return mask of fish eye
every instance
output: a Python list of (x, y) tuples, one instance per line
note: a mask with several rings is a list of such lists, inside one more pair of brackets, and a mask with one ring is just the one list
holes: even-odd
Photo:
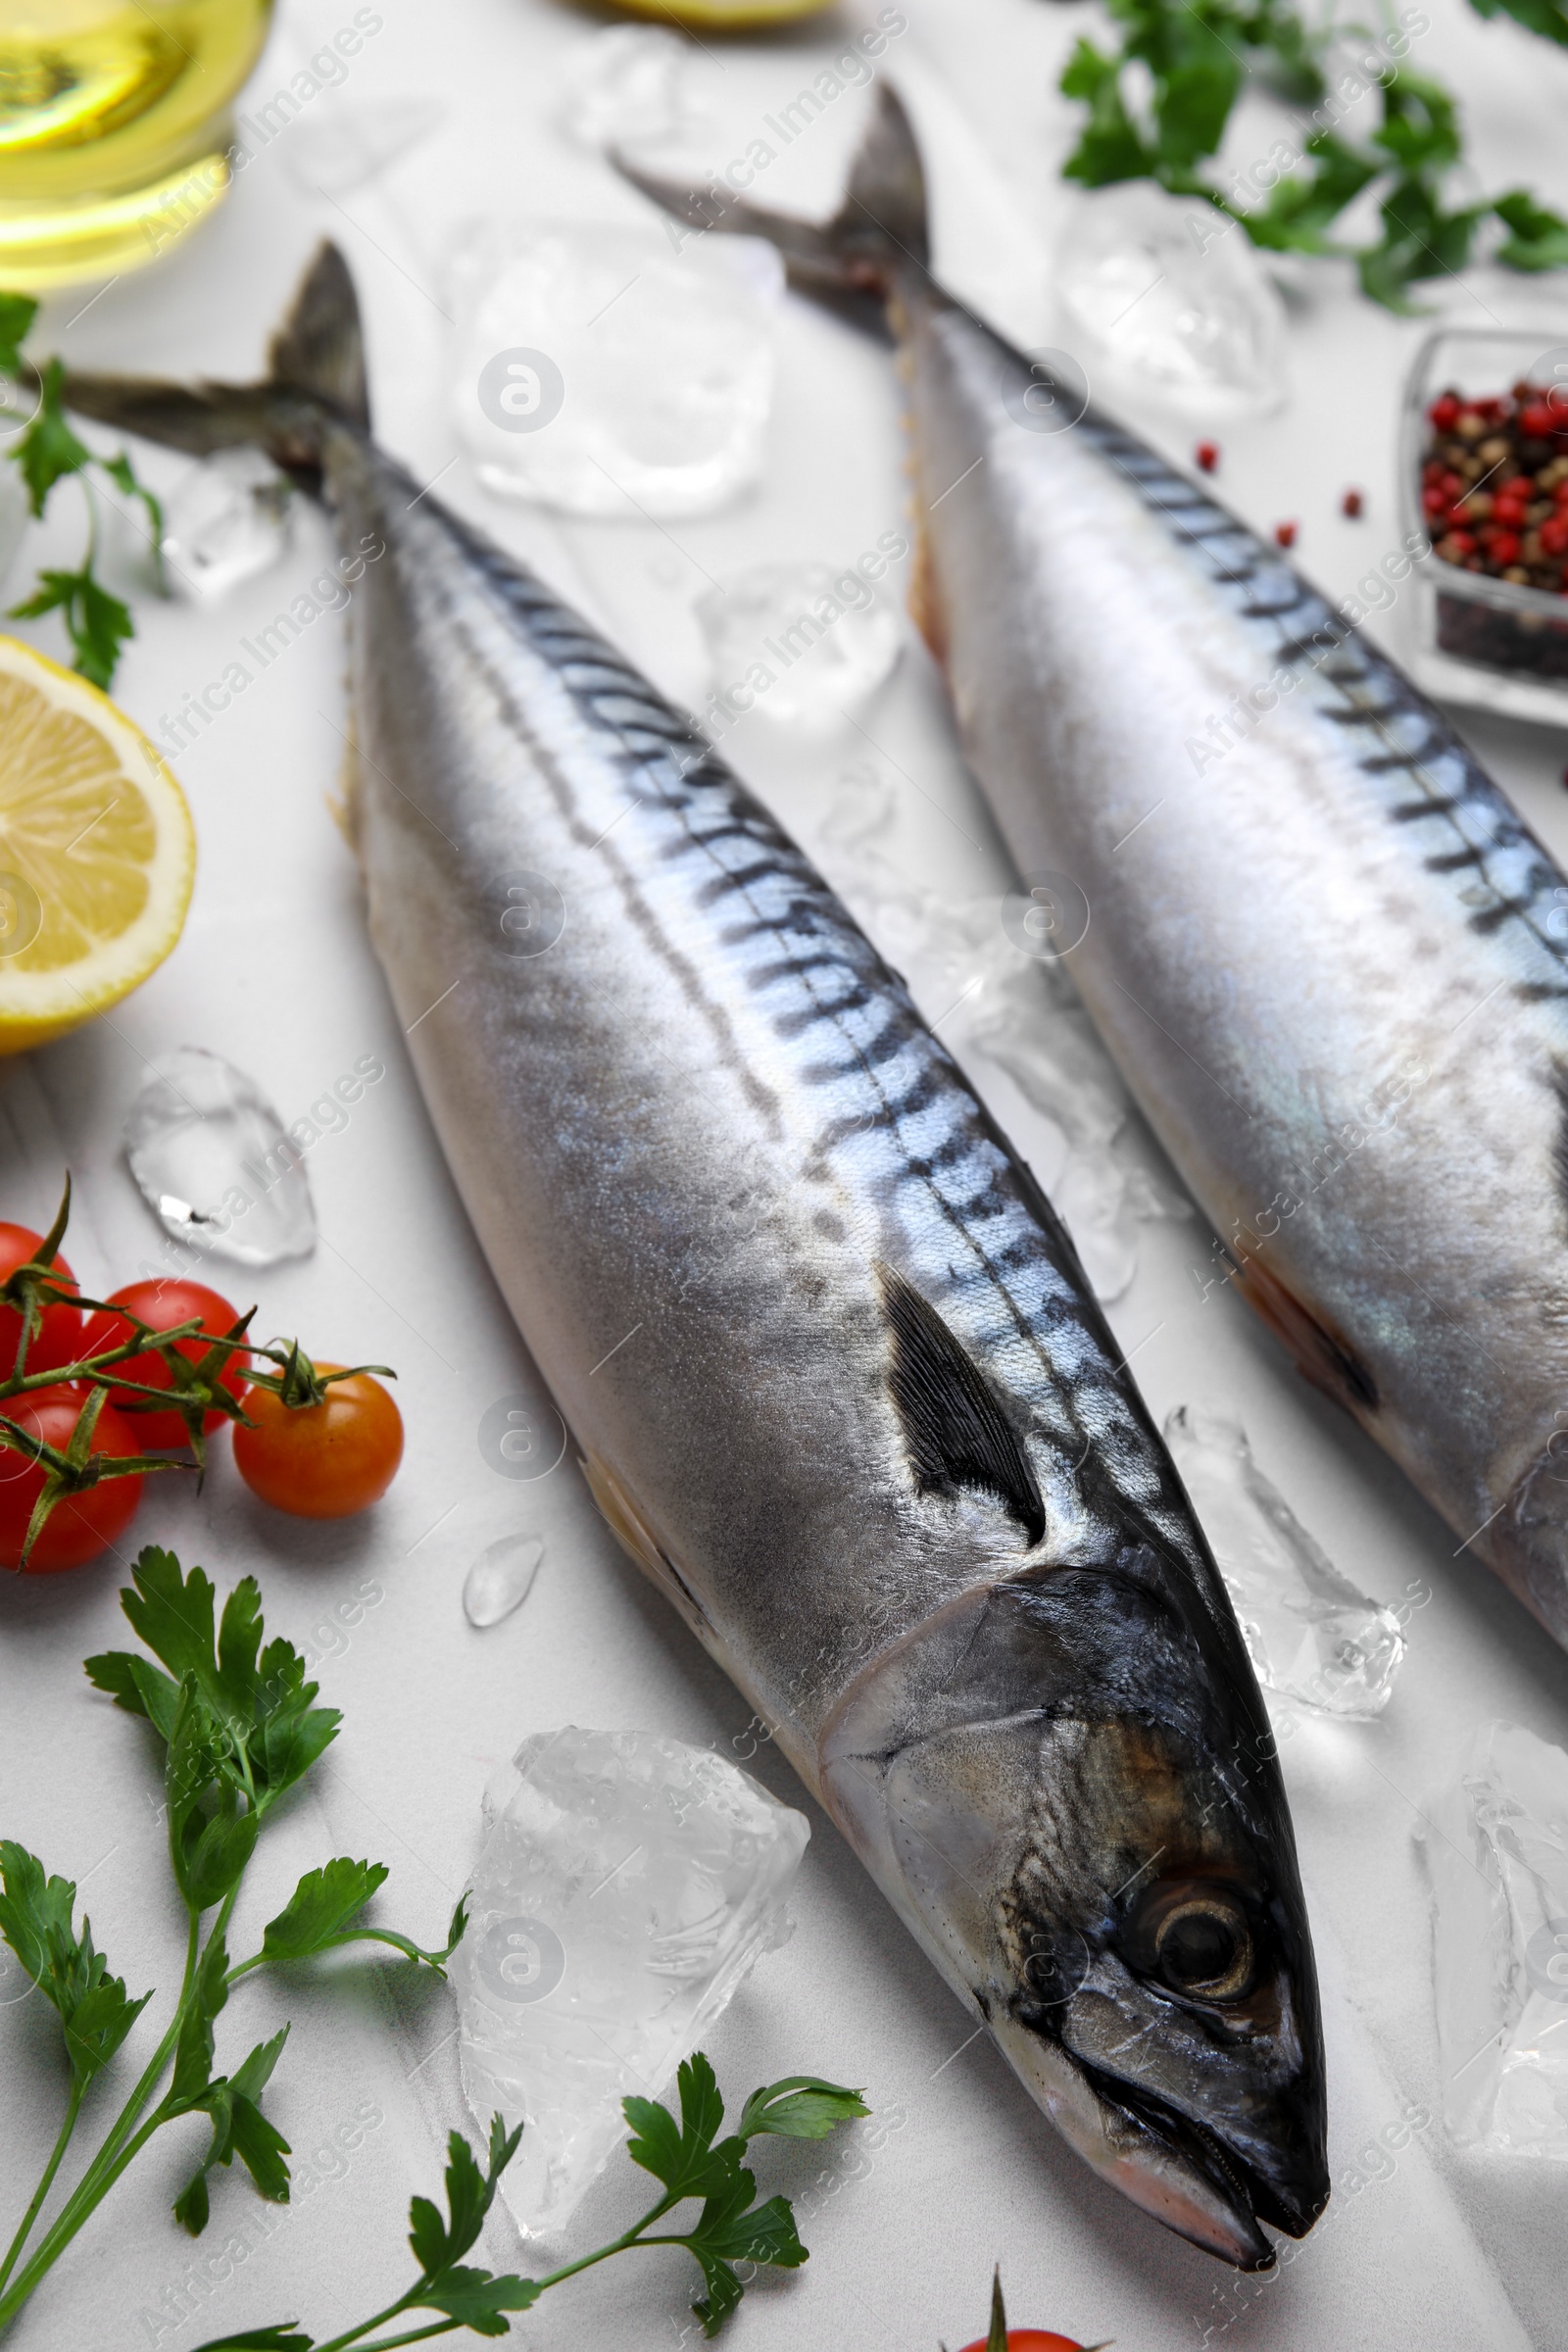
[(1234, 1998), (1246, 1989), (1251, 1978), (1252, 1940), (1242, 1915), (1230, 1903), (1206, 1895), (1193, 1898), (1166, 1912), (1156, 1931), (1154, 1946), (1157, 1969), (1172, 1989), (1198, 1997), (1212, 1999)]
[(1153, 1971), (1171, 1990), (1190, 1998), (1210, 2001), (1235, 1999), (1249, 1991), (1253, 1978), (1254, 1946), (1250, 1925), (1240, 1905), (1222, 1890), (1192, 1886), (1164, 1891), (1145, 1927)]

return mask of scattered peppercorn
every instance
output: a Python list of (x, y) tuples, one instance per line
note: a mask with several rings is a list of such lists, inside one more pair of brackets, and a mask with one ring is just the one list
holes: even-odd
[(1276, 542), (1282, 549), (1290, 549), (1296, 544), (1298, 527), (1296, 521), (1282, 521), (1275, 526), (1273, 535)]
[(1199, 443), (1195, 451), (1195, 457), (1198, 466), (1207, 474), (1215, 471), (1219, 463), (1220, 453), (1218, 445), (1214, 442), (1205, 440)]
[(1360, 519), (1364, 511), (1364, 501), (1363, 494), (1359, 489), (1351, 488), (1346, 490), (1343, 495), (1341, 505), (1342, 514), (1348, 519)]

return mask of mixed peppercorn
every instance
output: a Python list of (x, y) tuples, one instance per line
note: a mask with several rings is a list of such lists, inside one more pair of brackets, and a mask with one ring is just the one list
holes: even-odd
[(1568, 595), (1568, 396), (1520, 381), (1506, 397), (1467, 398), (1446, 390), (1428, 408), (1430, 434), (1422, 469), (1422, 503), (1439, 558), (1452, 565), (1513, 583)]

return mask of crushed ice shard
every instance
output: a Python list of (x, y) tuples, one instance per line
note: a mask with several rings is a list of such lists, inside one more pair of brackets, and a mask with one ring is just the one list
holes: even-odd
[(531, 2235), (559, 2231), (625, 2132), (621, 2097), (658, 2095), (729, 1999), (759, 1954), (783, 1942), (791, 1929), (783, 1908), (809, 1835), (808, 1823), (726, 1759), (654, 1734), (567, 1728), (527, 1738), (485, 1791), (486, 1841), (471, 1880), (470, 1926), (449, 1969), (460, 2002), (463, 2085), (472, 2111), (486, 2128), (494, 2111), (528, 2128), (501, 2187), (516, 2221)]
[(733, 236), (689, 238), (677, 255), (661, 231), (559, 222), (482, 221), (463, 238), (453, 279), (458, 320), (455, 412), (458, 430), (486, 488), (578, 514), (632, 521), (706, 514), (729, 502), (760, 473), (774, 380), (774, 336), (783, 291), (782, 264), (773, 245)]
[(484, 1630), (501, 1622), (515, 1611), (528, 1594), (545, 1552), (541, 1539), (513, 1531), (498, 1538), (482, 1548), (467, 1573), (463, 1592), (463, 1606), (469, 1623)]
[(1369, 1719), (1386, 1707), (1406, 1644), (1395, 1613), (1357, 1592), (1331, 1561), (1254, 1462), (1244, 1429), (1236, 1420), (1183, 1406), (1168, 1414), (1163, 1434), (1227, 1585), (1258, 1679), (1267, 1688), (1320, 1713)]
[(288, 480), (259, 452), (238, 448), (205, 459), (189, 472), (166, 502), (161, 547), (170, 585), (189, 602), (215, 603), (246, 580), (270, 568), (287, 549), (291, 533), (292, 494)]
[(686, 84), (690, 45), (661, 26), (617, 24), (603, 27), (566, 55), (561, 74), (561, 111), (564, 125), (578, 141), (593, 148), (662, 142), (676, 136), (691, 120), (692, 108)]
[(856, 569), (816, 563), (764, 564), (722, 581), (700, 598), (696, 608), (710, 650), (713, 684), (720, 695), (745, 684), (758, 667), (767, 670), (771, 683), (755, 691), (755, 705), (769, 721), (810, 733), (827, 733), (866, 702), (894, 669), (903, 641), (898, 616)]
[(1480, 1729), (1463, 1769), (1427, 1808), (1422, 1841), (1434, 1899), (1434, 1975), (1446, 2130), (1457, 2142), (1495, 2151), (1568, 2161), (1568, 1755), (1522, 1728), (1495, 1721)]
[(1086, 351), (1090, 375), (1106, 375), (1125, 396), (1161, 398), (1201, 417), (1263, 412), (1277, 405), (1283, 393), (1282, 356), (1286, 333), (1283, 305), (1246, 232), (1230, 230), (1205, 199), (1175, 196), (1148, 181), (1109, 186), (1079, 198), (1055, 260), (1057, 300)]
[(271, 1105), (245, 1072), (206, 1049), (181, 1046), (152, 1061), (125, 1125), (124, 1140), (129, 1168), (143, 1196), (170, 1234), (210, 1253), (249, 1266), (265, 1266), (311, 1253), (317, 1238), (316, 1218), (303, 1159)]

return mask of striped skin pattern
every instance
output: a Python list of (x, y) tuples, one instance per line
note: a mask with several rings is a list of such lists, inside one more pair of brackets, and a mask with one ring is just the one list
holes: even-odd
[[(375, 937), (445, 1152), (500, 1284), (562, 1406), (611, 1524), (769, 1724), (921, 1942), (1073, 2143), (1128, 2195), (1228, 2261), (1270, 2263), (1260, 2218), (1299, 2234), (1327, 2195), (1317, 1995), (1289, 1822), (1263, 1707), (1228, 1601), (1184, 1495), (1055, 1217), (908, 998), (807, 860), (702, 740), (579, 619), (352, 435), (329, 440), (325, 470), (346, 536), (377, 531), (389, 546), (356, 610), (357, 830)], [(921, 1484), (894, 1393), (888, 1283), (906, 1283), (965, 1350), (1044, 1506), (1039, 1541), (982, 1478)], [(1152, 1983), (1150, 1908), (1219, 1886), (1249, 1951), (1247, 2034), (1176, 2014)], [(522, 872), (564, 909), (559, 940), (521, 959), (497, 951), (497, 877)], [(1069, 1997), (1038, 1998), (1043, 1968)]]
[(909, 283), (895, 306), (906, 331), (914, 470), (928, 517), (929, 569), (964, 748), (1022, 871), (1065, 873), (1090, 904), (1090, 926), (1068, 968), (1151, 1123), (1228, 1250), (1229, 1272), (1313, 1379), (1344, 1403), (1477, 1552), (1560, 1640), (1568, 1641), (1568, 1482), (1558, 1474), (1568, 1394), (1567, 881), (1442, 717), (1369, 642), (1215, 500), (1095, 412), (1054, 434), (1016, 421), (1030, 363), (928, 283)]

